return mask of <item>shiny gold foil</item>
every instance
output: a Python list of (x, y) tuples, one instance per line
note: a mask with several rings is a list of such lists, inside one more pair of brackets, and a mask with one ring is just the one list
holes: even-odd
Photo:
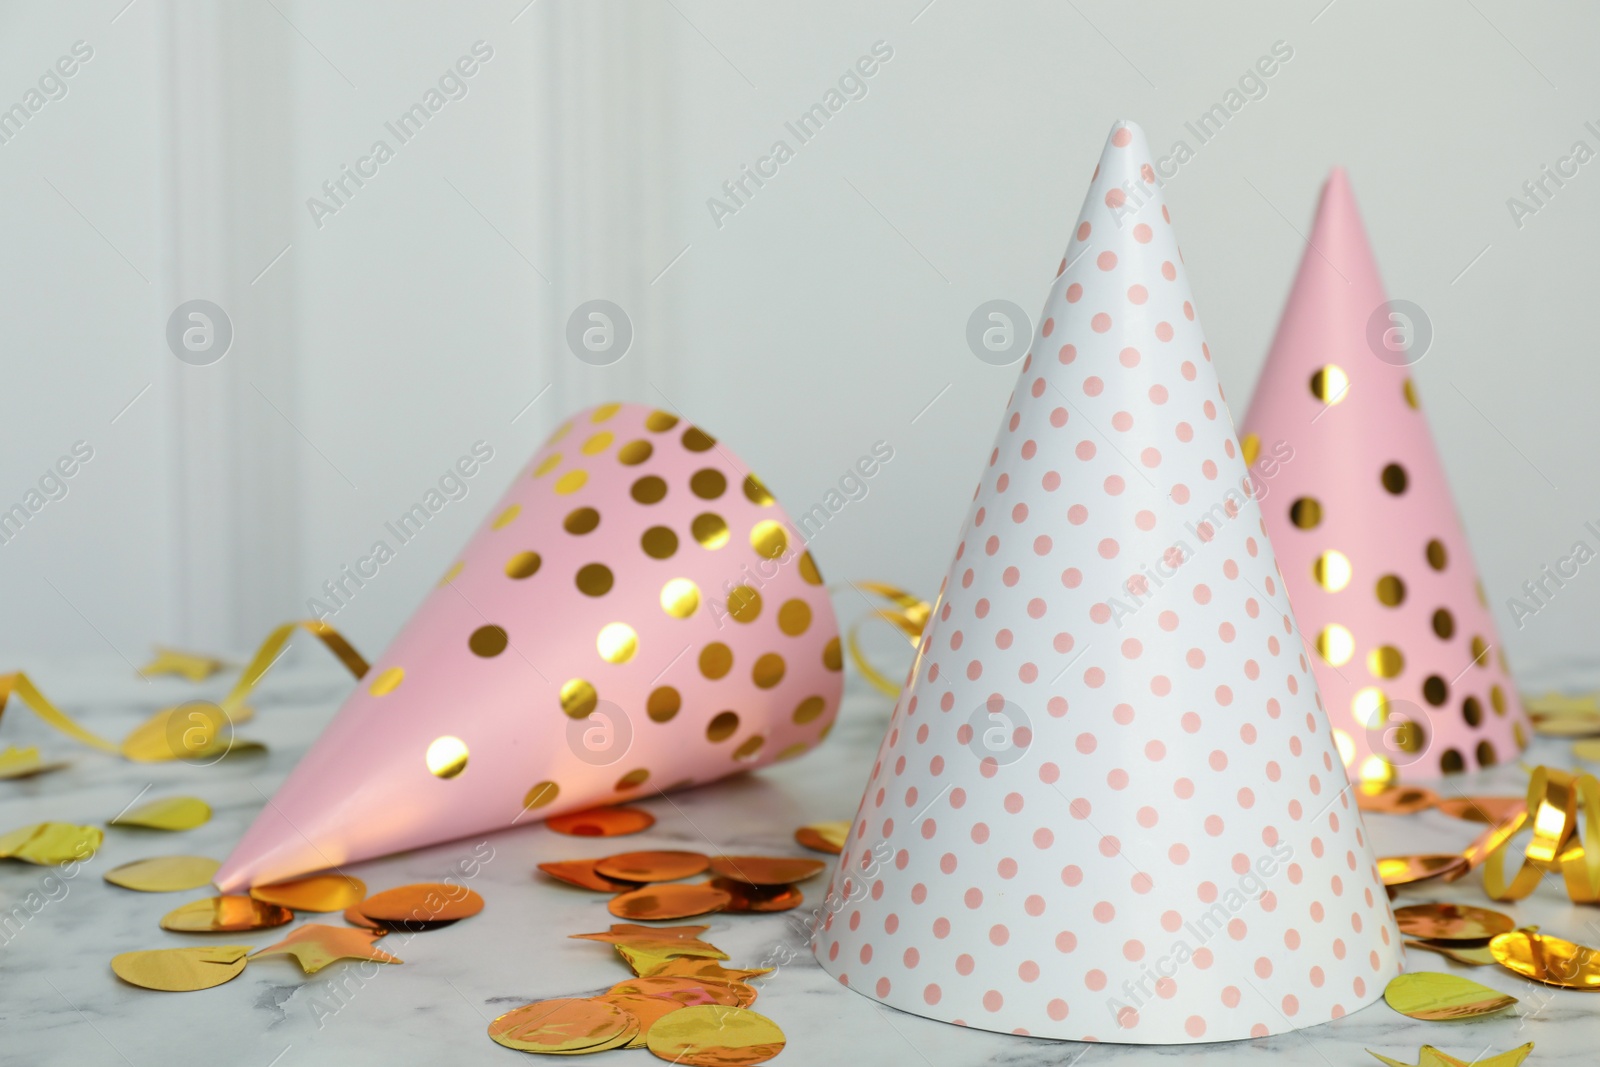
[(638, 1031), (639, 1023), (632, 1015), (618, 1005), (595, 999), (558, 998), (524, 1005), (498, 1017), (489, 1024), (488, 1035), (498, 1044), (521, 1051), (550, 1054), (565, 1054), (597, 1052), (626, 1045)]
[(402, 960), (373, 946), (373, 942), (384, 936), (382, 932), (309, 923), (297, 928), (281, 941), (253, 953), (251, 959), (272, 955), (291, 955), (305, 974), (312, 974), (341, 959), (365, 960), (388, 964), (400, 964)]
[(104, 835), (98, 828), (58, 822), (45, 822), (23, 827), (0, 836), (0, 858), (9, 858), (44, 866), (52, 866), (76, 860), (83, 861), (94, 855), (103, 841)]
[(608, 910), (619, 918), (645, 920), (667, 920), (692, 917), (723, 910), (731, 900), (730, 894), (709, 885), (662, 884), (650, 886), (617, 896), (608, 904)]
[(1431, 789), (1413, 786), (1396, 786), (1373, 782), (1364, 782), (1356, 787), (1357, 806), (1364, 812), (1400, 815), (1412, 814), (1440, 804), (1440, 796)]
[(336, 874), (323, 874), (270, 885), (252, 887), (248, 894), (255, 899), (287, 907), (291, 910), (324, 913), (338, 911), (357, 905), (366, 897), (367, 889), (364, 882), (351, 876)]
[(842, 853), (844, 845), (847, 840), (852, 824), (850, 820), (841, 820), (811, 824), (797, 829), (794, 836), (797, 843), (811, 850), (837, 855)]
[(1445, 1053), (1432, 1046), (1425, 1045), (1421, 1047), (1417, 1065), (1409, 1065), (1369, 1050), (1369, 1054), (1389, 1067), (1520, 1067), (1534, 1048), (1534, 1043), (1530, 1042), (1518, 1048), (1504, 1053), (1467, 1061)]
[(1567, 989), (1586, 991), (1600, 991), (1600, 950), (1546, 935), (1519, 930), (1496, 936), (1489, 946), (1497, 964), (1531, 980)]
[(194, 991), (213, 987), (230, 981), (244, 970), (251, 946), (231, 945), (227, 946), (200, 946), (130, 952), (114, 956), (110, 965), (115, 974), (125, 982), (148, 989), (163, 991)]
[(576, 860), (572, 861), (559, 861), (539, 864), (538, 869), (551, 877), (570, 885), (585, 889), (615, 894), (638, 888), (638, 883), (617, 880), (600, 875), (595, 870), (595, 860)]
[(167, 892), (191, 890), (209, 885), (221, 862), (206, 857), (175, 855), (148, 858), (121, 865), (106, 872), (103, 877), (107, 882), (128, 889), (144, 892)]
[(642, 832), (655, 824), (655, 817), (643, 809), (624, 807), (607, 807), (549, 817), (544, 825), (556, 832), (573, 836), (596, 837), (622, 836)]
[(772, 1020), (750, 1010), (713, 1005), (684, 1007), (662, 1018), (651, 1027), (647, 1047), (658, 1057), (683, 1067), (734, 1067), (764, 1063), (781, 1053), (787, 1041), (782, 1031)]
[(723, 910), (732, 913), (768, 913), (792, 910), (800, 905), (804, 898), (799, 888), (793, 885), (755, 885), (723, 877), (715, 877), (708, 882), (714, 888), (726, 892), (731, 900)]
[(1516, 929), (1516, 924), (1512, 918), (1501, 913), (1477, 907), (1444, 903), (1431, 903), (1406, 906), (1395, 910), (1394, 916), (1401, 932), (1407, 936), (1425, 940), (1448, 941), (1481, 941)]
[(640, 851), (619, 854), (596, 860), (594, 868), (596, 873), (604, 877), (635, 883), (668, 882), (697, 875), (707, 870), (712, 864), (712, 860), (704, 854), (690, 851)]
[(758, 991), (744, 983), (698, 976), (693, 977), (653, 975), (634, 978), (611, 987), (610, 994), (652, 996), (672, 1000), (683, 1006), (712, 1004), (743, 1007), (755, 1001)]
[(1496, 1013), (1517, 1003), (1516, 998), (1457, 975), (1434, 972), (1410, 972), (1398, 975), (1387, 984), (1384, 995), (1386, 1003), (1394, 1010), (1411, 1018), (1429, 1021), (1469, 1019)]
[(110, 826), (130, 826), (169, 831), (182, 831), (196, 828), (208, 822), (212, 814), (212, 808), (203, 799), (187, 796), (156, 799), (126, 811), (110, 820)]
[(824, 861), (802, 857), (731, 856), (720, 855), (711, 859), (710, 868), (714, 874), (756, 886), (782, 886), (806, 880), (822, 873), (829, 865)]
[(1452, 881), (1468, 872), (1470, 868), (1467, 860), (1459, 854), (1430, 854), (1425, 855), (1382, 857), (1377, 860), (1380, 875), (1386, 887), (1393, 889), (1416, 884), (1441, 877)]
[(484, 900), (479, 894), (464, 886), (441, 883), (417, 883), (386, 890), (365, 899), (357, 906), (361, 914), (380, 923), (393, 922), (417, 922), (426, 923), (458, 920), (475, 915), (483, 910)]
[(243, 895), (226, 895), (189, 902), (170, 912), (162, 918), (160, 924), (163, 929), (179, 932), (236, 932), (269, 928), (284, 925), (293, 920), (293, 914), (287, 908), (258, 901)]

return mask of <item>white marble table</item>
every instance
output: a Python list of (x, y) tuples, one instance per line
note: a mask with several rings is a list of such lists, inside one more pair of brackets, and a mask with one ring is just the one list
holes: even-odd
[[(132, 764), (89, 752), (40, 727), (21, 707), (9, 709), (0, 739), (71, 758), (71, 768), (31, 780), (0, 782), (0, 831), (43, 819), (103, 823), (138, 795), (199, 794), (216, 808), (209, 825), (180, 835), (110, 829), (101, 852), (40, 911), (0, 940), (0, 1062), (21, 1064), (246, 1065), (512, 1063), (516, 1054), (490, 1043), (484, 1026), (494, 1015), (531, 999), (596, 992), (628, 976), (619, 959), (600, 944), (569, 940), (567, 934), (607, 927), (603, 896), (551, 885), (533, 874), (536, 863), (648, 847), (792, 853), (791, 833), (802, 823), (851, 817), (889, 710), (887, 701), (863, 689), (850, 695), (840, 724), (822, 750), (781, 767), (645, 804), (660, 820), (649, 833), (612, 841), (564, 837), (534, 825), (353, 867), (373, 888), (438, 879), (487, 840), (494, 856), (471, 883), (487, 900), (485, 914), (447, 929), (415, 935), (393, 934), (378, 944), (406, 961), (366, 978), (348, 961), (306, 978), (287, 958), (263, 959), (226, 986), (190, 994), (161, 994), (125, 986), (110, 973), (109, 959), (118, 952), (196, 943), (271, 943), (289, 928), (249, 935), (178, 935), (157, 928), (162, 913), (204, 893), (134, 894), (102, 882), (103, 871), (137, 858), (179, 852), (223, 857), (351, 685), (311, 649), (280, 666), (254, 702), (259, 716), (240, 733), (266, 742), (271, 752), (207, 767)], [(1380, 1003), (1330, 1025), (1249, 1043), (1162, 1048), (1060, 1043), (968, 1030), (893, 1011), (836, 984), (812, 962), (791, 914), (710, 917), (708, 937), (741, 965), (793, 954), (763, 985), (757, 1008), (784, 1027), (790, 1044), (776, 1062), (789, 1065), (1115, 1065), (1276, 1063), (1328, 1067), (1374, 1063), (1364, 1047), (1413, 1062), (1419, 1045), (1430, 1042), (1465, 1058), (1537, 1041), (1530, 1067), (1591, 1064), (1600, 1058), (1600, 996), (1544, 989), (1488, 967), (1468, 971), (1431, 954), (1411, 952), (1409, 967), (1458, 971), (1523, 999), (1518, 1008), (1491, 1019), (1455, 1024), (1411, 1022)], [(26, 665), (46, 691), (107, 736), (117, 737), (158, 707), (225, 691), (226, 675), (200, 686), (165, 678), (142, 683), (120, 659), (108, 662)], [(1458, 849), (1478, 828), (1432, 813), (1410, 819), (1368, 819), (1380, 853)], [(1600, 910), (1573, 906), (1549, 880), (1531, 899), (1509, 908), (1520, 922), (1600, 944)], [(46, 884), (47, 869), (0, 862), (0, 912)], [(1522, 776), (1515, 766), (1444, 787), (1505, 794), (1521, 792)], [(1406, 899), (1486, 903), (1477, 878), (1408, 894)], [(1570, 766), (1567, 746), (1542, 740), (1528, 759)], [(603, 1062), (656, 1063), (646, 1051), (605, 1053)], [(814, 905), (826, 889), (820, 878), (807, 886)]]

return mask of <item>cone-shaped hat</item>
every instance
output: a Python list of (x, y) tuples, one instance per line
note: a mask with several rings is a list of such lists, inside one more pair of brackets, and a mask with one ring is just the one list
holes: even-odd
[(708, 781), (802, 753), (824, 737), (836, 713), (842, 682), (838, 628), (820, 576), (798, 533), (763, 484), (720, 442), (670, 414), (631, 404), (609, 404), (581, 412), (556, 431), (491, 512), (438, 588), (431, 593), (255, 821), (216, 877), (225, 891), (581, 809)]
[(1258, 472), (1274, 467), (1261, 503), (1347, 769), (1353, 778), (1381, 781), (1435, 777), (1509, 760), (1526, 744), (1527, 726), (1432, 437), (1407, 368), (1425, 353), (1432, 332), (1419, 308), (1387, 300), (1345, 173), (1335, 169), (1324, 188), (1312, 234), (1244, 424), (1246, 452), (1259, 448)]
[(937, 607), (875, 763), (813, 946), (819, 961), (844, 984), (902, 1010), (983, 1029), (1122, 1043), (1179, 1043), (1247, 1038), (1318, 1024), (1374, 1001), (1401, 965), (1399, 937), (1286, 598), (1199, 324), (1143, 134), (1125, 122), (1114, 127), (987, 464)]

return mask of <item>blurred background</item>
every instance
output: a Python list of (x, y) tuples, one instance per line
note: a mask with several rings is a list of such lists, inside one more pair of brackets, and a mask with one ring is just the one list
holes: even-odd
[[(1533, 197), (1523, 188), (1583, 143), (1600, 151), (1599, 11), (1591, 5), (1320, 0), (1197, 6), (935, 0), (739, 4), (726, 0), (505, 0), (496, 3), (102, 0), (77, 5), (0, 5), (0, 309), (5, 325), (0, 510), (27, 512), (0, 532), (0, 669), (77, 655), (144, 661), (153, 642), (244, 651), (273, 624), (294, 617), (480, 441), (495, 458), (330, 621), (372, 656), (387, 643), (543, 436), (573, 407), (611, 398), (677, 409), (732, 445), (796, 514), (816, 503), (880, 440), (892, 459), (812, 542), (826, 577), (890, 580), (929, 597), (936, 591), (1017, 368), (979, 359), (967, 342), (968, 319), (989, 300), (1040, 307), (1111, 122), (1138, 120), (1158, 152), (1182, 139), (1193, 151), (1164, 187), (1222, 383), (1241, 419), (1331, 165), (1348, 167), (1391, 297), (1413, 302), (1431, 324), (1433, 344), (1413, 370), (1508, 647), (1525, 688), (1570, 681), (1593, 665), (1600, 567), (1586, 568), (1520, 629), (1505, 602), (1600, 520), (1592, 295), (1599, 289), (1600, 162)], [(1230, 117), (1203, 142), (1189, 127), (1221, 102)]]

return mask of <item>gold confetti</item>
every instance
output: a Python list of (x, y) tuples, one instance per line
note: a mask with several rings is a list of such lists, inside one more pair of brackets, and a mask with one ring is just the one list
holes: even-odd
[(110, 963), (114, 973), (125, 982), (148, 989), (164, 991), (194, 991), (213, 987), (230, 981), (244, 970), (251, 945), (229, 945), (225, 946), (203, 946), (130, 952), (115, 956)]
[(353, 959), (398, 964), (404, 961), (373, 946), (373, 942), (385, 934), (375, 931), (308, 923), (292, 931), (286, 938), (251, 955), (251, 959), (269, 955), (288, 955), (294, 957), (305, 974), (313, 974), (339, 959)]
[(610, 893), (624, 892), (638, 887), (637, 883), (622, 881), (603, 876), (595, 872), (595, 860), (576, 860), (544, 863), (538, 864), (538, 869), (551, 877), (567, 884), (586, 889)]
[(474, 891), (463, 886), (440, 883), (418, 883), (387, 890), (364, 900), (357, 906), (363, 915), (380, 923), (433, 923), (458, 920), (478, 914), (485, 907), (482, 897)]
[(190, 902), (168, 913), (161, 921), (162, 929), (179, 932), (235, 932), (277, 927), (292, 921), (294, 915), (288, 909), (258, 901), (243, 895), (224, 895)]
[(852, 825), (849, 820), (813, 824), (801, 827), (794, 833), (795, 840), (804, 847), (817, 851), (836, 855), (841, 854)]
[(181, 796), (155, 800), (124, 812), (111, 820), (110, 825), (140, 827), (168, 831), (182, 831), (196, 828), (210, 821), (212, 810), (205, 801), (195, 797)]
[(618, 1005), (594, 999), (559, 998), (531, 1003), (514, 1009), (498, 1017), (489, 1024), (488, 1035), (498, 1044), (521, 1051), (562, 1054), (599, 1052), (627, 1044), (638, 1031), (639, 1021)]
[(808, 858), (745, 856), (719, 856), (711, 860), (710, 867), (715, 874), (751, 885), (762, 886), (785, 886), (811, 878), (823, 872), (828, 867), (827, 862)]
[(1400, 974), (1389, 982), (1384, 991), (1385, 1002), (1394, 1010), (1409, 1017), (1426, 1021), (1454, 1020), (1475, 1018), (1500, 1011), (1518, 1002), (1516, 998), (1457, 975), (1433, 972), (1413, 972)]
[(103, 841), (104, 835), (98, 828), (58, 822), (44, 822), (20, 828), (0, 836), (0, 857), (19, 860), (43, 866), (52, 866), (76, 860), (83, 861), (94, 855)]
[(650, 1029), (647, 1048), (659, 1058), (686, 1067), (731, 1067), (764, 1063), (781, 1053), (786, 1043), (784, 1032), (771, 1020), (751, 1010), (717, 1005), (684, 1007), (660, 1019)]
[(653, 975), (633, 978), (615, 985), (607, 992), (619, 995), (653, 996), (672, 1000), (684, 1006), (712, 1004), (743, 1007), (755, 1001), (758, 990), (745, 983), (728, 981), (701, 976), (669, 976)]
[(1444, 903), (1431, 903), (1407, 906), (1395, 910), (1394, 916), (1401, 932), (1410, 937), (1435, 941), (1462, 941), (1483, 940), (1514, 930), (1517, 924), (1509, 916), (1487, 909), (1470, 906)]
[(1524, 707), (1531, 716), (1540, 717), (1554, 715), (1578, 715), (1583, 714), (1600, 715), (1600, 693), (1565, 695), (1553, 691), (1537, 697), (1523, 697)]
[(25, 748), (7, 747), (0, 755), (0, 780), (6, 780), (26, 778), (64, 768), (70, 765), (63, 761), (47, 763), (42, 762), (36, 745)]
[(1356, 789), (1357, 806), (1362, 812), (1402, 815), (1415, 813), (1436, 805), (1440, 800), (1439, 794), (1430, 789), (1420, 787), (1387, 785), (1380, 782), (1367, 781), (1359, 784)]
[(594, 869), (600, 876), (635, 883), (649, 883), (673, 881), (703, 873), (711, 864), (711, 859), (702, 853), (687, 851), (640, 851), (614, 855), (596, 861)]
[(1566, 738), (1577, 737), (1592, 737), (1600, 735), (1600, 716), (1589, 714), (1568, 715), (1564, 714), (1533, 718), (1531, 722), (1536, 733), (1546, 736)]
[(730, 894), (709, 885), (661, 884), (650, 886), (617, 896), (610, 901), (607, 910), (620, 918), (650, 920), (667, 920), (692, 917), (722, 910), (731, 902)]
[(649, 974), (656, 976), (701, 977), (733, 982), (744, 982), (748, 979), (773, 972), (773, 968), (726, 968), (715, 960), (687, 956), (673, 959)]
[(1555, 937), (1521, 930), (1517, 930), (1494, 937), (1489, 946), (1496, 962), (1503, 967), (1531, 980), (1567, 989), (1591, 991), (1600, 990), (1600, 951)]
[(805, 900), (802, 893), (795, 885), (755, 885), (719, 876), (710, 880), (709, 884), (714, 888), (726, 892), (731, 899), (723, 910), (732, 913), (770, 913), (791, 910), (799, 906)]
[(167, 892), (191, 890), (208, 885), (220, 866), (219, 861), (207, 857), (177, 855), (148, 858), (121, 865), (103, 874), (105, 881), (124, 888), (144, 892)]
[(352, 925), (364, 929), (386, 933), (390, 932), (390, 925), (382, 924), (360, 913), (358, 906), (345, 909), (343, 916), (346, 921)]
[(157, 646), (154, 659), (138, 671), (143, 676), (162, 675), (172, 675), (181, 676), (193, 682), (200, 682), (223, 670), (226, 665), (222, 660), (194, 653)]
[(623, 807), (608, 807), (549, 817), (545, 825), (556, 832), (571, 836), (602, 837), (622, 836), (642, 832), (655, 824), (655, 817), (642, 809)]
[(638, 1031), (622, 1048), (630, 1049), (647, 1047), (648, 1032), (655, 1022), (667, 1014), (681, 1009), (683, 1005), (669, 999), (659, 997), (640, 995), (606, 994), (588, 999), (617, 1006), (632, 1016), (638, 1024)]
[(1408, 856), (1382, 857), (1377, 860), (1380, 875), (1386, 887), (1393, 889), (1439, 878), (1452, 881), (1471, 870), (1467, 858), (1454, 853)]
[(573, 938), (610, 943), (637, 975), (657, 973), (678, 957), (694, 957), (715, 960), (728, 959), (727, 955), (715, 946), (698, 939), (697, 935), (707, 930), (707, 926), (654, 927), (631, 924), (613, 924), (609, 932), (569, 935)]
[(1575, 758), (1594, 763), (1600, 763), (1600, 739), (1590, 739), (1575, 742), (1573, 746), (1573, 753)]
[(1367, 1050), (1374, 1057), (1390, 1067), (1519, 1067), (1534, 1049), (1534, 1043), (1530, 1042), (1516, 1049), (1483, 1059), (1463, 1060), (1443, 1052), (1432, 1046), (1422, 1046), (1419, 1053), (1419, 1062), (1415, 1065), (1409, 1065), (1380, 1054)]
[(300, 911), (323, 913), (343, 910), (360, 904), (366, 896), (366, 886), (361, 880), (347, 875), (324, 874), (271, 885), (252, 887), (248, 894), (255, 899)]
[(1454, 797), (1439, 801), (1437, 808), (1443, 813), (1454, 818), (1493, 825), (1505, 822), (1525, 810), (1524, 799), (1517, 797)]

